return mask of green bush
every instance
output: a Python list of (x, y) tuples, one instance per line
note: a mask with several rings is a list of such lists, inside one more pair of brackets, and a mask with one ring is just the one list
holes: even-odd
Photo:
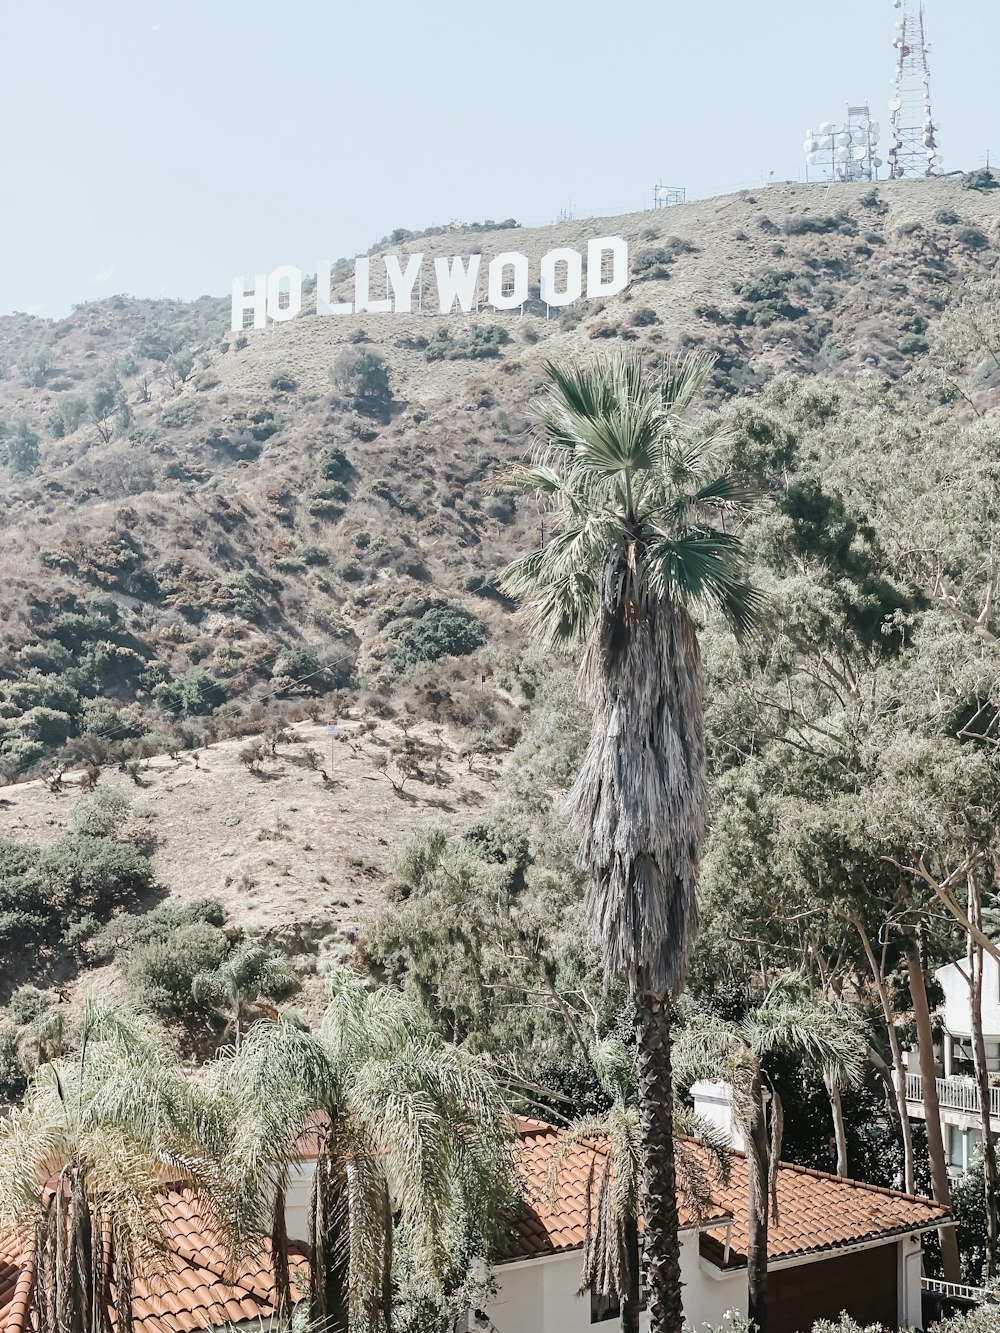
[(71, 814), (70, 827), (74, 833), (92, 837), (113, 837), (125, 821), (131, 808), (131, 801), (126, 793), (118, 789), (103, 787), (97, 791), (83, 797), (78, 801)]
[(331, 446), (323, 451), (318, 460), (318, 471), (321, 478), (328, 481), (347, 482), (355, 476), (355, 470), (343, 450), (335, 446)]
[(353, 656), (345, 647), (323, 652), (314, 645), (301, 643), (287, 646), (281, 650), (275, 662), (272, 675), (275, 682), (283, 692), (309, 693), (320, 694), (345, 686), (349, 682), (353, 668)]
[(204, 716), (210, 714), (224, 702), (227, 696), (227, 689), (224, 682), (200, 668), (193, 668), (164, 688), (164, 698), (170, 708), (190, 716)]
[(152, 869), (149, 861), (134, 846), (99, 836), (74, 833), (60, 839), (47, 848), (0, 838), (0, 944), (9, 950), (37, 944), (53, 945), (86, 916), (105, 918), (114, 909), (150, 886)]
[(905, 355), (918, 355), (928, 351), (928, 342), (926, 338), (916, 333), (905, 333), (901, 338), (899, 344), (899, 351)]
[(26, 474), (35, 471), (39, 464), (39, 437), (26, 421), (22, 419), (16, 425), (11, 432), (4, 437), (0, 449), (0, 458), (15, 474)]
[(964, 188), (984, 192), (1000, 187), (1000, 178), (989, 169), (981, 169), (964, 174), (962, 184)]
[(50, 432), (54, 438), (60, 439), (74, 432), (85, 419), (87, 412), (87, 404), (84, 399), (74, 396), (68, 396), (61, 400), (50, 414), (48, 421)]
[(428, 609), (420, 619), (400, 636), (393, 663), (396, 670), (401, 671), (420, 662), (431, 662), (448, 655), (461, 656), (473, 652), (484, 643), (487, 637), (487, 628), (483, 621), (460, 608), (439, 604)]
[(860, 197), (859, 202), (862, 207), (879, 215), (883, 215), (888, 212), (889, 206), (886, 201), (882, 199), (877, 190), (873, 188)]
[(989, 247), (989, 240), (986, 234), (979, 228), (972, 226), (958, 228), (955, 234), (957, 241), (965, 248), (971, 250), (979, 250)]
[(11, 994), (6, 1007), (9, 1015), (14, 1022), (22, 1026), (32, 1023), (52, 1006), (53, 998), (51, 993), (29, 984), (16, 988)]
[(947, 208), (939, 210), (935, 216), (935, 220), (938, 224), (950, 226), (955, 226), (961, 224), (961, 217), (952, 209)]
[(632, 313), (630, 321), (633, 326), (638, 327), (644, 327), (654, 325), (659, 323), (659, 318), (654, 310), (649, 307), (640, 307)]
[(27, 1079), (19, 1055), (19, 1033), (9, 1026), (0, 1027), (0, 1099), (9, 1103), (14, 1102), (22, 1097), (27, 1087)]
[(275, 375), (270, 381), (270, 387), (279, 392), (292, 392), (298, 387), (296, 381), (284, 375)]
[(329, 564), (329, 553), (325, 548), (315, 545), (307, 545), (299, 549), (299, 557), (307, 566), (322, 566)]
[(857, 234), (857, 224), (849, 214), (842, 210), (835, 214), (823, 216), (808, 215), (796, 218), (789, 218), (784, 224), (783, 229), (786, 235), (795, 236), (807, 234), (826, 234), (837, 232), (852, 236)]
[(192, 984), (198, 973), (216, 970), (228, 951), (228, 942), (222, 931), (206, 922), (197, 922), (178, 927), (169, 936), (155, 939), (131, 952), (123, 965), (124, 976), (135, 1001), (139, 1006), (164, 1019), (189, 1018), (198, 1008), (192, 993)]
[(331, 381), (335, 389), (349, 400), (355, 411), (386, 421), (391, 411), (392, 397), (388, 366), (380, 355), (364, 347), (352, 347), (345, 350), (338, 356), (331, 369)]
[(467, 335), (455, 338), (446, 326), (439, 327), (434, 336), (428, 343), (425, 350), (425, 358), (431, 362), (443, 359), (453, 360), (468, 359), (492, 359), (500, 356), (500, 347), (511, 342), (510, 335), (501, 324), (479, 324), (473, 326)]
[(790, 293), (790, 287), (797, 279), (797, 275), (788, 269), (766, 273), (750, 284), (735, 284), (738, 294), (742, 295), (745, 304), (736, 308), (731, 321), (738, 326), (751, 324), (767, 327), (780, 319), (793, 320), (803, 317), (807, 312), (806, 307), (795, 304)]

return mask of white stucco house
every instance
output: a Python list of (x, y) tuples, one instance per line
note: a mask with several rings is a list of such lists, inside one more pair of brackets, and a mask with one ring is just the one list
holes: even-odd
[[(771, 1222), (769, 1250), (769, 1333), (809, 1333), (815, 1320), (846, 1311), (864, 1325), (921, 1326), (921, 1236), (948, 1219), (947, 1209), (928, 1201), (784, 1164), (777, 1178), (778, 1217)], [(560, 1142), (560, 1130), (543, 1122), (522, 1119), (518, 1132), (518, 1159), (526, 1197), (513, 1253), (494, 1265), (495, 1292), (483, 1310), (470, 1312), (467, 1328), (485, 1333), (583, 1333), (598, 1324), (609, 1330), (622, 1326), (616, 1304), (579, 1293), (583, 1245), (588, 1231), (589, 1177), (603, 1163), (605, 1151), (600, 1139), (576, 1144), (563, 1161), (554, 1198), (548, 1194), (549, 1163)], [(207, 1333), (225, 1328), (261, 1331), (271, 1326), (275, 1292), (268, 1242), (232, 1272), (227, 1255), (197, 1199), (187, 1189), (165, 1190), (160, 1207), (167, 1246), (159, 1276), (134, 1282), (133, 1307), (136, 1333)], [(685, 1318), (694, 1329), (721, 1324), (727, 1311), (747, 1312), (746, 1160), (737, 1152), (727, 1185), (713, 1185), (707, 1205), (698, 1216), (682, 1198), (681, 1264)], [(0, 1329), (5, 1333), (31, 1333), (34, 1265), (31, 1248), (0, 1238)], [(314, 1159), (307, 1150), (293, 1166), (286, 1195), (286, 1217), (293, 1292), (307, 1273), (307, 1213)], [(728, 1090), (721, 1084), (701, 1088), (699, 1109), (726, 1124)], [(704, 1152), (694, 1141), (684, 1140), (681, 1151)]]
[[(948, 1218), (947, 1210), (929, 1201), (783, 1163), (777, 1175), (778, 1216), (769, 1229), (769, 1333), (797, 1333), (810, 1330), (814, 1321), (846, 1311), (863, 1324), (879, 1323), (888, 1328), (921, 1326), (921, 1236)], [(520, 1129), (522, 1169), (528, 1202), (516, 1253), (495, 1268), (496, 1295), (471, 1325), (492, 1333), (584, 1333), (595, 1325), (621, 1328), (619, 1309), (588, 1294), (579, 1295), (588, 1207), (588, 1179), (605, 1154), (599, 1140), (572, 1148), (560, 1169), (557, 1194), (550, 1200), (547, 1183), (550, 1162), (561, 1138), (558, 1129), (540, 1122), (523, 1121)], [(747, 1312), (746, 1160), (737, 1153), (728, 1185), (713, 1187), (709, 1212), (698, 1220), (683, 1202), (681, 1259), (685, 1321), (694, 1328), (720, 1325), (727, 1311)]]
[[(970, 991), (966, 964), (962, 961), (947, 965), (935, 973), (945, 996), (940, 1013), (943, 1023), (943, 1037), (936, 1050), (937, 1070), (936, 1084), (949, 1169), (954, 1175), (967, 1171), (982, 1138), (979, 1087), (974, 1077)], [(995, 959), (986, 954), (983, 966), (983, 997), (982, 1012), (987, 1068), (990, 1073), (990, 1114), (993, 1131), (1000, 1134), (1000, 969)], [(911, 1118), (924, 1119), (923, 1088), (914, 1053), (908, 1055), (907, 1104)]]

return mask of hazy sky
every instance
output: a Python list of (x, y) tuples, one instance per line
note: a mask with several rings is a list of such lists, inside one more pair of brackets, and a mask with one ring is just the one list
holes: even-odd
[[(885, 134), (895, 18), (892, 0), (503, 0), (0, 0), (0, 243), (0, 309), (63, 315), (72, 303), (121, 291), (141, 296), (227, 294), (232, 276), (294, 262), (314, 272), (316, 260), (358, 252), (396, 227), (513, 216), (527, 224), (549, 223), (570, 206), (578, 216), (647, 207), (657, 180), (704, 195), (802, 174), (805, 127), (842, 117), (846, 102), (869, 100)], [(945, 170), (977, 167), (990, 148), (1000, 162), (1000, 119), (995, 82), (1000, 53), (1000, 0), (926, 0), (934, 97)]]

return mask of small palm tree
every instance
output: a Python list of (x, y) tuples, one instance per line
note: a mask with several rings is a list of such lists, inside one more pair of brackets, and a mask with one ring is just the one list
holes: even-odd
[(164, 1248), (158, 1200), (166, 1183), (184, 1181), (198, 1192), (223, 1236), (231, 1209), (204, 1145), (210, 1118), (200, 1105), (174, 1053), (150, 1027), (105, 1008), (88, 1004), (79, 1036), (79, 1054), (44, 1062), (33, 1077), (23, 1105), (0, 1125), (0, 1229), (20, 1236), (36, 1267), (33, 1291), (35, 1325), (44, 1333), (111, 1333), (113, 1322), (122, 1333), (133, 1329), (132, 1282), (134, 1274), (156, 1272)]
[(642, 1200), (652, 1333), (680, 1333), (682, 1321), (670, 1058), (671, 998), (682, 984), (697, 923), (696, 889), (707, 802), (700, 653), (692, 609), (716, 607), (742, 637), (752, 629), (761, 600), (745, 581), (740, 538), (725, 528), (742, 514), (750, 495), (733, 477), (714, 473), (715, 437), (687, 431), (682, 418), (704, 387), (713, 362), (704, 356), (689, 356), (668, 365), (656, 383), (646, 379), (638, 356), (622, 355), (588, 369), (547, 368), (552, 386), (540, 416), (542, 448), (533, 465), (517, 468), (505, 482), (535, 492), (553, 516), (548, 545), (513, 562), (503, 574), (504, 589), (524, 598), (533, 635), (550, 648), (584, 645), (579, 691), (593, 710), (592, 736), (568, 805), (580, 839), (579, 865), (588, 873), (587, 917), (602, 946), (607, 978), (626, 980), (636, 1001), (643, 1175)]
[(272, 954), (256, 942), (246, 941), (233, 949), (221, 965), (215, 971), (198, 974), (192, 984), (192, 993), (198, 1003), (209, 1005), (229, 1017), (236, 1047), (240, 1044), (243, 1028), (260, 1000), (281, 1000), (294, 993), (299, 987), (297, 976), (288, 961)]
[[(292, 1019), (252, 1027), (237, 1051), (220, 1061), (210, 1075), (216, 1095), (230, 1104), (232, 1140), (226, 1168), (242, 1203), (237, 1212), (270, 1227), (278, 1282), (285, 1271), (279, 1259), (287, 1250), (283, 1210), (291, 1163), (304, 1149), (315, 1153), (309, 1215), (312, 1270), (310, 1316), (329, 1333), (345, 1333), (349, 1327), (389, 1328), (393, 1243), (396, 1226), (402, 1231), (413, 1266), (433, 1279), (448, 1266), (446, 1238), (458, 1232), (475, 1238), (483, 1252), (492, 1244), (514, 1190), (512, 1121), (507, 1105), (484, 1060), (446, 1046), (431, 1031), (417, 1008), (393, 990), (369, 988), (343, 969), (330, 975), (330, 1004), (318, 1032), (309, 1031)], [(279, 1318), (288, 1318), (290, 1304), (287, 1288), (279, 1292)]]
[[(641, 1307), (640, 1181), (641, 1171), (640, 1115), (633, 1053), (614, 1039), (606, 1039), (592, 1048), (591, 1061), (611, 1105), (605, 1115), (585, 1117), (564, 1130), (550, 1164), (548, 1183), (550, 1198), (554, 1198), (561, 1172), (568, 1157), (582, 1145), (592, 1144), (594, 1150), (587, 1182), (587, 1229), (581, 1290), (619, 1299), (624, 1333), (638, 1333)], [(673, 1108), (676, 1132), (699, 1137), (706, 1151), (712, 1179), (728, 1181), (730, 1152), (716, 1129), (679, 1104)], [(683, 1192), (694, 1212), (706, 1214), (711, 1205), (710, 1182), (705, 1170), (705, 1155), (676, 1140), (677, 1166)]]
[(807, 1067), (843, 1086), (857, 1085), (864, 1071), (868, 1046), (858, 1017), (843, 1005), (813, 997), (801, 977), (785, 976), (773, 981), (738, 1023), (728, 1023), (702, 1009), (692, 1010), (675, 1046), (675, 1063), (679, 1077), (689, 1083), (700, 1077), (722, 1079), (732, 1087), (734, 1116), (746, 1147), (748, 1171), (748, 1251), (749, 1321), (762, 1333), (766, 1333), (768, 1224), (776, 1205), (775, 1190), (782, 1138), (782, 1107), (775, 1088), (767, 1095), (764, 1062), (772, 1052), (797, 1057)]

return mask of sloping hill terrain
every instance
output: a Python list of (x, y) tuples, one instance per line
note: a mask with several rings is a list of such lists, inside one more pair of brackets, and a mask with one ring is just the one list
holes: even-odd
[[(397, 233), (371, 251), (440, 256), (522, 250), (535, 274), (544, 251), (615, 233), (629, 240), (631, 284), (620, 296), (549, 312), (533, 297), (523, 314), (304, 316), (266, 329), (230, 333), (228, 298), (187, 303), (119, 298), (81, 307), (58, 323), (19, 315), (0, 319), (4, 619), (0, 628), (0, 775), (11, 784), (0, 804), (0, 837), (50, 847), (66, 837), (81, 783), (128, 790), (152, 864), (150, 882), (123, 905), (144, 910), (159, 900), (183, 910), (207, 896), (222, 901), (229, 932), (254, 931), (293, 955), (308, 978), (323, 960), (349, 950), (358, 919), (383, 899), (398, 845), (420, 823), (472, 824), (491, 795), (487, 766), (516, 740), (528, 693), (514, 689), (520, 632), (494, 579), (505, 561), (543, 536), (539, 513), (496, 484), (504, 465), (529, 449), (532, 400), (543, 387), (546, 361), (591, 356), (624, 345), (640, 350), (650, 366), (694, 346), (717, 355), (708, 407), (721, 408), (783, 371), (826, 374), (851, 392), (925, 380), (936, 402), (969, 414), (985, 410), (1000, 391), (998, 367), (953, 347), (948, 302), (992, 272), (1000, 240), (998, 193), (950, 179), (829, 188), (784, 186), (620, 218), (571, 222), (545, 229), (436, 229), (418, 236)], [(8, 965), (3, 993), (34, 972), (59, 985), (83, 966), (112, 986), (104, 901), (69, 913), (70, 928), (34, 925), (37, 950)], [(325, 719), (350, 718), (329, 759)], [(350, 264), (335, 269), (335, 294), (350, 299)]]
[[(747, 392), (781, 369), (827, 373), (847, 382), (868, 367), (891, 382), (918, 366), (949, 293), (994, 262), (998, 209), (995, 195), (937, 180), (864, 187), (781, 187), (622, 218), (573, 222), (546, 229), (432, 234), (381, 248), (435, 255), (520, 248), (536, 264), (543, 251), (613, 231), (628, 238), (633, 282), (619, 297), (540, 314), (304, 316), (264, 330), (229, 333), (229, 301), (203, 299), (191, 305), (120, 298), (79, 308), (59, 323), (19, 316), (0, 319), (0, 416), (10, 465), (4, 477), (2, 563), (6, 613), (0, 643), (0, 756), (8, 779), (27, 772), (68, 738), (130, 740), (194, 717), (197, 738), (228, 726), (257, 702), (348, 688), (395, 693), (400, 667), (431, 658), (442, 645), (471, 649), (488, 636), (504, 642), (509, 612), (491, 581), (507, 557), (538, 539), (538, 514), (491, 487), (504, 462), (525, 452), (531, 400), (542, 385), (545, 361), (606, 351), (625, 340), (655, 362), (675, 350), (698, 345), (718, 353), (713, 392), (717, 401)], [(430, 714), (469, 724), (468, 669), (408, 687), (430, 696)], [(390, 401), (361, 382), (357, 354), (370, 352), (387, 371)], [(349, 297), (349, 279), (342, 265), (338, 295)], [(81, 757), (106, 758), (93, 739)]]

